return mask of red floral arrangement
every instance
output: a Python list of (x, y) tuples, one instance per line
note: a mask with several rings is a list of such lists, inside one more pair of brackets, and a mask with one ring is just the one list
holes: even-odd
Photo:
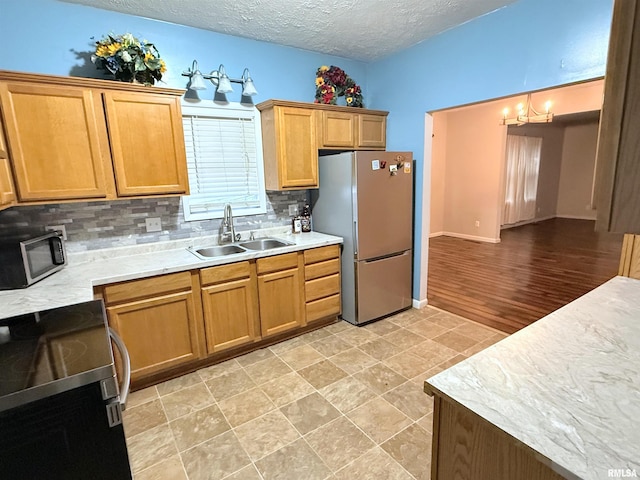
[(314, 103), (331, 104), (335, 105), (338, 97), (345, 96), (347, 106), (358, 107), (363, 107), (363, 99), (361, 89), (341, 68), (334, 66), (321, 66), (316, 73), (316, 91)]

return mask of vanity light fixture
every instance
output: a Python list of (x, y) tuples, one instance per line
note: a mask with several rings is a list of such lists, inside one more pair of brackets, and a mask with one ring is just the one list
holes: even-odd
[(231, 83), (240, 83), (243, 85), (242, 96), (254, 96), (258, 93), (249, 72), (248, 68), (244, 69), (242, 77), (238, 79), (230, 78), (226, 73), (224, 65), (220, 64), (218, 70), (214, 70), (209, 74), (201, 74), (197, 67), (197, 61), (194, 60), (191, 68), (181, 74), (190, 78), (188, 88), (191, 90), (204, 90), (206, 87), (204, 79), (210, 80), (217, 87), (216, 92), (220, 94), (232, 93), (233, 89)]
[(551, 111), (551, 101), (545, 102), (545, 112), (541, 113), (535, 110), (531, 103), (531, 94), (527, 94), (527, 98), (526, 105), (519, 103), (516, 107), (516, 116), (508, 118), (509, 110), (507, 107), (503, 111), (503, 117), (500, 122), (501, 125), (515, 125), (519, 126), (528, 123), (550, 123), (553, 119), (553, 114)]
[(202, 90), (206, 89), (203, 76), (198, 67), (197, 61), (194, 60), (191, 68), (181, 74), (184, 76), (188, 76), (190, 79), (188, 88), (195, 91)]

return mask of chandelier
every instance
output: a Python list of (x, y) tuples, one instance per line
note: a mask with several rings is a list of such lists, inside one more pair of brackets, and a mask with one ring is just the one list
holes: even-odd
[(545, 110), (544, 113), (536, 111), (531, 102), (531, 94), (527, 94), (526, 104), (520, 103), (516, 106), (516, 115), (513, 117), (509, 117), (509, 109), (507, 108), (503, 109), (503, 116), (500, 122), (501, 125), (514, 125), (518, 126), (529, 123), (550, 123), (553, 119), (553, 114), (551, 111), (551, 101), (546, 101), (544, 106)]

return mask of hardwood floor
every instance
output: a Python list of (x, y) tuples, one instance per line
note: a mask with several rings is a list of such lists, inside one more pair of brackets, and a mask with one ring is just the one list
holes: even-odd
[(584, 294), (617, 274), (623, 235), (594, 232), (594, 221), (555, 218), (541, 222), (503, 230), (500, 244), (484, 243), (443, 236), (430, 239), (427, 296), (428, 304), (509, 333), (513, 333)]

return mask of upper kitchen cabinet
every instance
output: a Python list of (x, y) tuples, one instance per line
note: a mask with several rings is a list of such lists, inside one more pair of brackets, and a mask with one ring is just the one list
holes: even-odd
[(285, 190), (318, 188), (318, 150), (384, 150), (386, 146), (386, 117), (388, 112), (340, 106), (277, 100), (270, 100), (257, 105), (261, 113), (266, 186), (267, 190)]
[(267, 190), (292, 190), (314, 188), (318, 188), (318, 173), (316, 127), (316, 117), (313, 109), (291, 106), (292, 102), (268, 101), (257, 105), (261, 113), (264, 164), (265, 168), (265, 182)]
[(107, 187), (105, 179), (105, 164), (109, 154), (108, 143), (100, 137), (104, 131), (104, 118), (101, 125), (98, 115), (102, 108), (99, 94), (90, 90), (71, 86), (47, 85), (19, 82), (0, 82), (0, 99), (2, 103), (9, 150), (20, 201), (59, 200), (97, 198), (107, 198)]
[(130, 196), (164, 194), (185, 194), (188, 190), (188, 180), (186, 166), (186, 158), (179, 98), (162, 95), (107, 91), (103, 93), (118, 196)]
[(604, 101), (601, 118), (596, 168), (596, 199), (597, 214), (596, 229), (602, 231), (640, 233), (640, 138), (637, 133), (637, 126), (640, 122), (640, 34), (640, 5), (637, 0), (616, 0), (614, 7), (604, 91)]
[(0, 210), (7, 208), (15, 204), (15, 193), (10, 165), (9, 166), (8, 153), (6, 147), (6, 143), (4, 139), (4, 131), (1, 116), (0, 117)]
[(368, 111), (372, 113), (353, 113), (360, 109), (337, 107), (347, 111), (324, 110), (317, 111), (320, 118), (319, 139), (318, 149), (358, 150), (365, 149), (384, 150), (386, 146), (386, 118), (387, 112), (375, 111)]
[(18, 203), (84, 200), (103, 200), (135, 196), (185, 194), (188, 190), (186, 163), (179, 102), (182, 91), (100, 80), (7, 72), (1, 71), (0, 76), (0, 95), (9, 157), (17, 189)]

